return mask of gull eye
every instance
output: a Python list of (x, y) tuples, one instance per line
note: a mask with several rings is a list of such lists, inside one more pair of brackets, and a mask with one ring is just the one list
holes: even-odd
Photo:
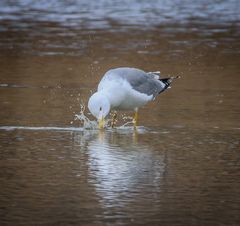
[(100, 111), (102, 111), (102, 107), (100, 107)]

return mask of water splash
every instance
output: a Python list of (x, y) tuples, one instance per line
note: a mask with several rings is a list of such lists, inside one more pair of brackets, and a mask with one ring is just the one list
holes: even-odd
[(133, 119), (134, 121), (133, 117), (125, 115), (123, 115), (122, 118), (124, 120), (124, 124), (121, 126), (119, 127), (122, 128), (126, 128), (130, 126), (128, 125), (133, 125), (134, 124)]
[(75, 114), (75, 116), (74, 120), (80, 120), (81, 123), (83, 128), (86, 129), (97, 129), (98, 127), (97, 121), (93, 121), (91, 120), (84, 114), (85, 110), (85, 106), (84, 104), (80, 104), (80, 110), (79, 114)]
[[(82, 104), (84, 103), (80, 104), (80, 111), (77, 115), (76, 113), (75, 116), (74, 120), (79, 120), (81, 124), (81, 126), (85, 129), (89, 129), (91, 130), (98, 129), (98, 124), (96, 120), (90, 120), (86, 115), (85, 110), (86, 108), (84, 104)], [(124, 115), (122, 115), (121, 119), (125, 122), (123, 123), (125, 124), (114, 127), (115, 128), (117, 129), (118, 128), (122, 129), (127, 128), (129, 129), (133, 123), (133, 117)], [(103, 126), (107, 129), (112, 129), (112, 120), (111, 118), (112, 114), (110, 114), (110, 119), (106, 119), (105, 122), (105, 126)], [(118, 121), (117, 119), (116, 122)], [(133, 126), (132, 127), (133, 129)]]
[[(81, 123), (80, 127), (64, 127), (44, 126), (39, 126), (35, 127), (29, 126), (0, 126), (0, 130), (12, 131), (13, 130), (25, 130), (50, 131), (78, 131), (76, 132), (87, 130), (85, 129), (94, 131), (98, 130), (98, 124), (96, 120), (91, 120), (86, 116), (85, 111), (85, 106), (86, 105), (82, 104), (80, 106), (80, 110), (79, 114), (75, 114), (75, 116), (74, 120), (79, 120)], [(137, 129), (138, 132), (146, 132), (146, 128), (142, 126), (137, 126), (137, 128), (135, 128), (133, 126), (133, 118), (129, 116), (124, 115), (120, 118), (124, 121), (123, 125), (114, 126), (114, 129), (112, 126), (112, 120), (110, 119), (106, 119), (104, 128), (109, 131), (113, 130), (116, 131), (120, 131), (125, 132), (123, 133), (134, 131), (135, 133)], [(74, 122), (70, 122), (71, 125)]]

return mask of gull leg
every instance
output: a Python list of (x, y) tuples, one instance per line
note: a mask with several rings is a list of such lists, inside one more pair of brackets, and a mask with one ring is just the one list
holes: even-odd
[(133, 124), (135, 129), (137, 127), (138, 119), (138, 110), (136, 107), (133, 119)]
[(103, 118), (99, 120), (98, 123), (98, 127), (101, 131), (104, 127), (105, 123), (104, 118)]
[(111, 115), (111, 126), (113, 129), (116, 125), (117, 121), (117, 111), (114, 111)]

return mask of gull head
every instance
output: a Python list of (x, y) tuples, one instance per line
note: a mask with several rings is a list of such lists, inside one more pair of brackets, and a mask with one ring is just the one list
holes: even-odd
[(106, 95), (102, 94), (103, 93), (95, 92), (90, 98), (88, 102), (88, 108), (91, 113), (98, 121), (98, 125), (101, 130), (104, 126), (104, 121), (105, 117), (109, 114), (110, 110), (110, 103)]

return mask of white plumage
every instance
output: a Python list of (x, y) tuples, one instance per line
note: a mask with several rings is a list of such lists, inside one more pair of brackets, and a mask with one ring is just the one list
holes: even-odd
[(91, 113), (97, 118), (99, 122), (99, 126), (102, 127), (104, 118), (108, 115), (111, 109), (118, 110), (135, 110), (134, 124), (136, 127), (137, 119), (137, 112), (138, 108), (144, 105), (155, 98), (157, 95), (167, 89), (175, 77), (168, 78), (162, 79), (159, 78), (159, 72), (151, 72), (147, 73), (139, 69), (133, 68), (115, 68), (117, 69), (112, 69), (105, 73), (98, 86), (97, 92), (93, 94), (90, 98), (88, 103), (88, 107)]

